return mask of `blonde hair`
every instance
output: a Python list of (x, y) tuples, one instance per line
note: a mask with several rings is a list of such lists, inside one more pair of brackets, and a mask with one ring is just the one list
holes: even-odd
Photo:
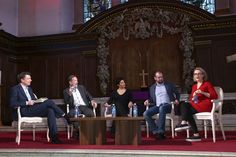
[[(197, 70), (201, 71), (201, 72), (203, 76), (203, 81), (207, 81), (208, 80), (208, 76), (206, 72), (203, 68), (199, 67), (197, 67), (193, 70), (196, 71)], [(193, 80), (196, 81), (194, 78), (194, 71), (193, 74)]]

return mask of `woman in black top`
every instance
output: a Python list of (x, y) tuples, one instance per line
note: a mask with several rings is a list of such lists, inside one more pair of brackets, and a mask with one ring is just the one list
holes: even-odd
[(129, 107), (130, 109), (133, 105), (132, 100), (132, 95), (130, 90), (126, 89), (126, 85), (124, 79), (122, 78), (117, 78), (116, 80), (116, 84), (118, 87), (118, 89), (112, 92), (109, 100), (105, 105), (106, 107), (110, 107), (113, 104), (115, 104), (116, 108), (116, 116), (128, 116), (129, 112)]

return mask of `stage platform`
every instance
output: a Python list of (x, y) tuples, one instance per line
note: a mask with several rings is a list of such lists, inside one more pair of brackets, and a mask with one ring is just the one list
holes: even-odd
[[(7, 126), (0, 126), (0, 157), (7, 157), (11, 156), (18, 157), (43, 157), (47, 156), (54, 157), (63, 157), (61, 156), (72, 157), (76, 156), (85, 157), (105, 157), (109, 156), (118, 157), (130, 157), (128, 156), (136, 157), (169, 156), (173, 157), (178, 156), (200, 156), (209, 157), (214, 156), (218, 157), (220, 156), (224, 157), (228, 156), (231, 157), (236, 156), (236, 128), (235, 121), (236, 115), (224, 115), (223, 118), (226, 137), (226, 141), (223, 140), (221, 133), (218, 129), (217, 134), (216, 143), (212, 143), (212, 134), (210, 130), (207, 139), (202, 138), (202, 141), (193, 143), (185, 141), (186, 136), (186, 132), (178, 133), (178, 136), (172, 139), (170, 134), (169, 127), (167, 127), (167, 139), (162, 141), (156, 141), (153, 137), (147, 138), (144, 129), (142, 132), (142, 142), (139, 146), (123, 145), (115, 145), (114, 139), (111, 135), (107, 134), (107, 141), (105, 145), (85, 145), (87, 146), (80, 145), (79, 140), (73, 139), (67, 140), (66, 135), (65, 128), (59, 126), (59, 132), (60, 138), (63, 142), (63, 144), (55, 145), (47, 142), (45, 128), (38, 128), (38, 131), (36, 133), (36, 141), (32, 141), (32, 131), (27, 131), (22, 133), (22, 137), (21, 144), (18, 146), (15, 142), (15, 127)], [(201, 136), (203, 137), (203, 132), (201, 130)], [(201, 124), (199, 127), (200, 130), (202, 129)]]
[(48, 157), (46, 156), (55, 157), (112, 157), (158, 157), (191, 157), (235, 157), (236, 153), (232, 152), (214, 152), (192, 151), (168, 151), (150, 150), (146, 151), (142, 150), (110, 150), (88, 149), (37, 149), (0, 149), (0, 156), (3, 157), (13, 157), (11, 156), (18, 157)]
[[(125, 145), (116, 145), (114, 141), (114, 137), (111, 136), (111, 134), (107, 133), (107, 139), (106, 144), (102, 145), (80, 145), (79, 140), (71, 138), (69, 141), (66, 137), (66, 131), (60, 131), (59, 134), (60, 138), (64, 144), (52, 144), (46, 141), (46, 131), (40, 131), (36, 133), (36, 141), (32, 141), (32, 132), (23, 132), (20, 145), (15, 144), (15, 132), (0, 132), (0, 157), (8, 157), (12, 156), (17, 157), (43, 157), (47, 156), (54, 157), (64, 157), (62, 156), (71, 157), (77, 156), (84, 157), (112, 157), (130, 157), (128, 156), (136, 157), (169, 156), (173, 157), (178, 156), (200, 156), (209, 157), (214, 156), (218, 157), (222, 156), (227, 157), (225, 156), (231, 157), (236, 156), (236, 131), (227, 131), (225, 132), (227, 140), (223, 140), (220, 132), (217, 130), (217, 139), (216, 143), (212, 143), (212, 136), (210, 131), (207, 139), (202, 138), (202, 142), (189, 142), (185, 141), (186, 136), (185, 132), (180, 133), (172, 140), (170, 132), (167, 132), (167, 139), (163, 140), (157, 140), (152, 137), (147, 138), (145, 132), (142, 133), (142, 142), (139, 146)], [(201, 136), (203, 137), (203, 132), (200, 132)]]

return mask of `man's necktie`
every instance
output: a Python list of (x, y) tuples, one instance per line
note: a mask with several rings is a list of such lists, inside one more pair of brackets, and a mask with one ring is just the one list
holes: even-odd
[(28, 99), (28, 100), (32, 100), (32, 99), (28, 91), (28, 88), (25, 88), (25, 93)]

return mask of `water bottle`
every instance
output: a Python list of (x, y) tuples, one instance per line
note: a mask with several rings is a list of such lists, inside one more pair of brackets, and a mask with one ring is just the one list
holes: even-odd
[(79, 117), (80, 111), (79, 110), (79, 106), (77, 104), (75, 107), (75, 113), (74, 117), (76, 118)]
[(193, 98), (193, 101), (195, 104), (198, 103), (198, 96), (196, 94)]
[(129, 115), (127, 116), (132, 117), (132, 112), (133, 112), (132, 108), (133, 107), (129, 108)]
[(133, 108), (133, 117), (138, 117), (138, 109), (136, 103), (134, 103)]
[(116, 117), (116, 108), (115, 104), (112, 104), (112, 117)]

